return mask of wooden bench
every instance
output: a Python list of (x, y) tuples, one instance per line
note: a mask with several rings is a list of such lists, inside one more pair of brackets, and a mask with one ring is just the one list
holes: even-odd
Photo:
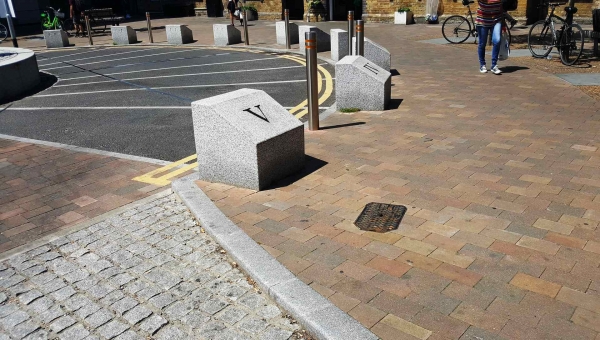
[(117, 16), (114, 15), (112, 8), (103, 8), (101, 9), (93, 9), (85, 10), (84, 14), (89, 17), (90, 23), (90, 28), (97, 27), (99, 28), (94, 31), (100, 30), (104, 33), (107, 28), (107, 26), (111, 25), (118, 26), (123, 17)]

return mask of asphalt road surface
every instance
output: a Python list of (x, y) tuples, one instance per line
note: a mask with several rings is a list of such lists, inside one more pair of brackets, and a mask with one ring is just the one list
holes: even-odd
[[(51, 87), (30, 97), (0, 106), (0, 133), (10, 135), (67, 144), (170, 161), (178, 160), (195, 153), (195, 149), (190, 105), (193, 101), (244, 88), (260, 89), (266, 92), (302, 121), (306, 120), (306, 74), (302, 56), (261, 52), (248, 50), (189, 47), (100, 47), (43, 52), (37, 56), (40, 70), (56, 76), (59, 80)], [(333, 67), (321, 61), (319, 71), (322, 79), (320, 107), (322, 112), (334, 103), (333, 84)]]

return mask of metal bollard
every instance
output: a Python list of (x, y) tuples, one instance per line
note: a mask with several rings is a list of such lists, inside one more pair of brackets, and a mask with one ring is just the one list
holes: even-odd
[(155, 42), (153, 41), (152, 28), (151, 24), (150, 13), (148, 12), (146, 12), (147, 26), (148, 34), (150, 43), (151, 43)]
[(89, 43), (89, 45), (93, 45), (93, 41), (91, 33), (90, 23), (89, 20), (89, 16), (85, 16), (85, 21), (86, 27)]
[(353, 47), (352, 40), (354, 33), (354, 11), (348, 11), (348, 17), (347, 15), (348, 25), (348, 55), (352, 55), (353, 53)]
[(364, 56), (364, 25), (363, 20), (357, 20), (356, 23), (356, 54), (362, 56)]
[(285, 27), (286, 43), (286, 49), (291, 49), (290, 37), (289, 28), (289, 9), (285, 9), (284, 12)]
[(305, 39), (306, 62), (307, 84), (308, 106), (309, 123), (308, 125), (310, 131), (319, 130), (318, 84), (317, 69), (317, 39), (316, 32), (305, 32)]
[(249, 36), (247, 24), (247, 18), (248, 18), (247, 14), (247, 10), (244, 10), (243, 13), (244, 18), (243, 18), (244, 36), (244, 41), (245, 45), (249, 45)]

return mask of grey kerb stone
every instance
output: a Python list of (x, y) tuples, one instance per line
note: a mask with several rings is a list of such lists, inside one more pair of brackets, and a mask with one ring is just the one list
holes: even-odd
[(185, 25), (166, 25), (166, 29), (167, 39), (168, 43), (172, 44), (176, 44), (178, 45), (192, 43), (193, 41), (193, 34), (191, 30)]
[(305, 51), (305, 33), (311, 31), (316, 32), (317, 38), (317, 52), (330, 51), (331, 47), (330, 38), (329, 34), (321, 30), (315, 26), (302, 25), (298, 27), (299, 47), (300, 50), (304, 55)]
[(255, 190), (263, 189), (273, 182), (286, 177), (302, 169), (304, 164), (304, 125), (262, 90), (241, 89), (236, 91), (193, 102), (192, 111), (195, 140), (199, 166), (199, 178), (206, 181), (223, 183)]
[(347, 56), (335, 64), (336, 84), (336, 100), (338, 108), (358, 108), (362, 110), (373, 111), (380, 111), (387, 109), (391, 94), (391, 74), (387, 71), (371, 62), (365, 58), (360, 56)]
[(238, 29), (231, 25), (227, 24), (213, 24), (214, 44), (217, 46), (223, 46), (235, 44), (242, 42), (241, 37), (241, 33)]
[(340, 29), (330, 29), (331, 45), (331, 59), (335, 61), (339, 61), (348, 54), (348, 37), (349, 35), (347, 31)]
[[(364, 57), (387, 71), (389, 71), (391, 67), (391, 54), (387, 49), (380, 45), (374, 42), (367, 38), (364, 38)], [(356, 54), (356, 37), (353, 37), (353, 54)]]
[[(285, 21), (276, 21), (276, 32), (277, 44), (282, 45), (286, 45), (285, 28)], [(298, 44), (299, 40), (298, 29), (298, 25), (290, 22), (289, 25), (290, 44)]]
[(67, 33), (61, 29), (56, 30), (44, 30), (43, 33), (47, 48), (58, 48), (65, 47), (69, 46), (69, 42)]
[(111, 30), (112, 38), (115, 44), (120, 45), (125, 45), (132, 44), (137, 42), (137, 35), (135, 31), (129, 26), (111, 26)]

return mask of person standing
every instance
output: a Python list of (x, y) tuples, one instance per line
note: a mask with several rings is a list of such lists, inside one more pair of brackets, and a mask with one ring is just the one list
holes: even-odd
[(480, 66), (480, 72), (485, 73), (488, 71), (486, 66), (485, 55), (486, 44), (487, 44), (489, 34), (492, 34), (492, 61), (490, 71), (495, 74), (500, 74), (502, 73), (497, 64), (500, 47), (501, 35), (501, 22), (504, 14), (502, 0), (478, 0), (478, 4), (479, 6), (477, 12), (476, 27), (479, 41), (478, 46), (478, 54)]
[(83, 7), (81, 3), (81, 0), (69, 0), (70, 15), (73, 21), (74, 26), (76, 31), (75, 35), (77, 38), (80, 34), (80, 31), (82, 36), (84, 35), (83, 26), (81, 20), (81, 15), (83, 11)]

